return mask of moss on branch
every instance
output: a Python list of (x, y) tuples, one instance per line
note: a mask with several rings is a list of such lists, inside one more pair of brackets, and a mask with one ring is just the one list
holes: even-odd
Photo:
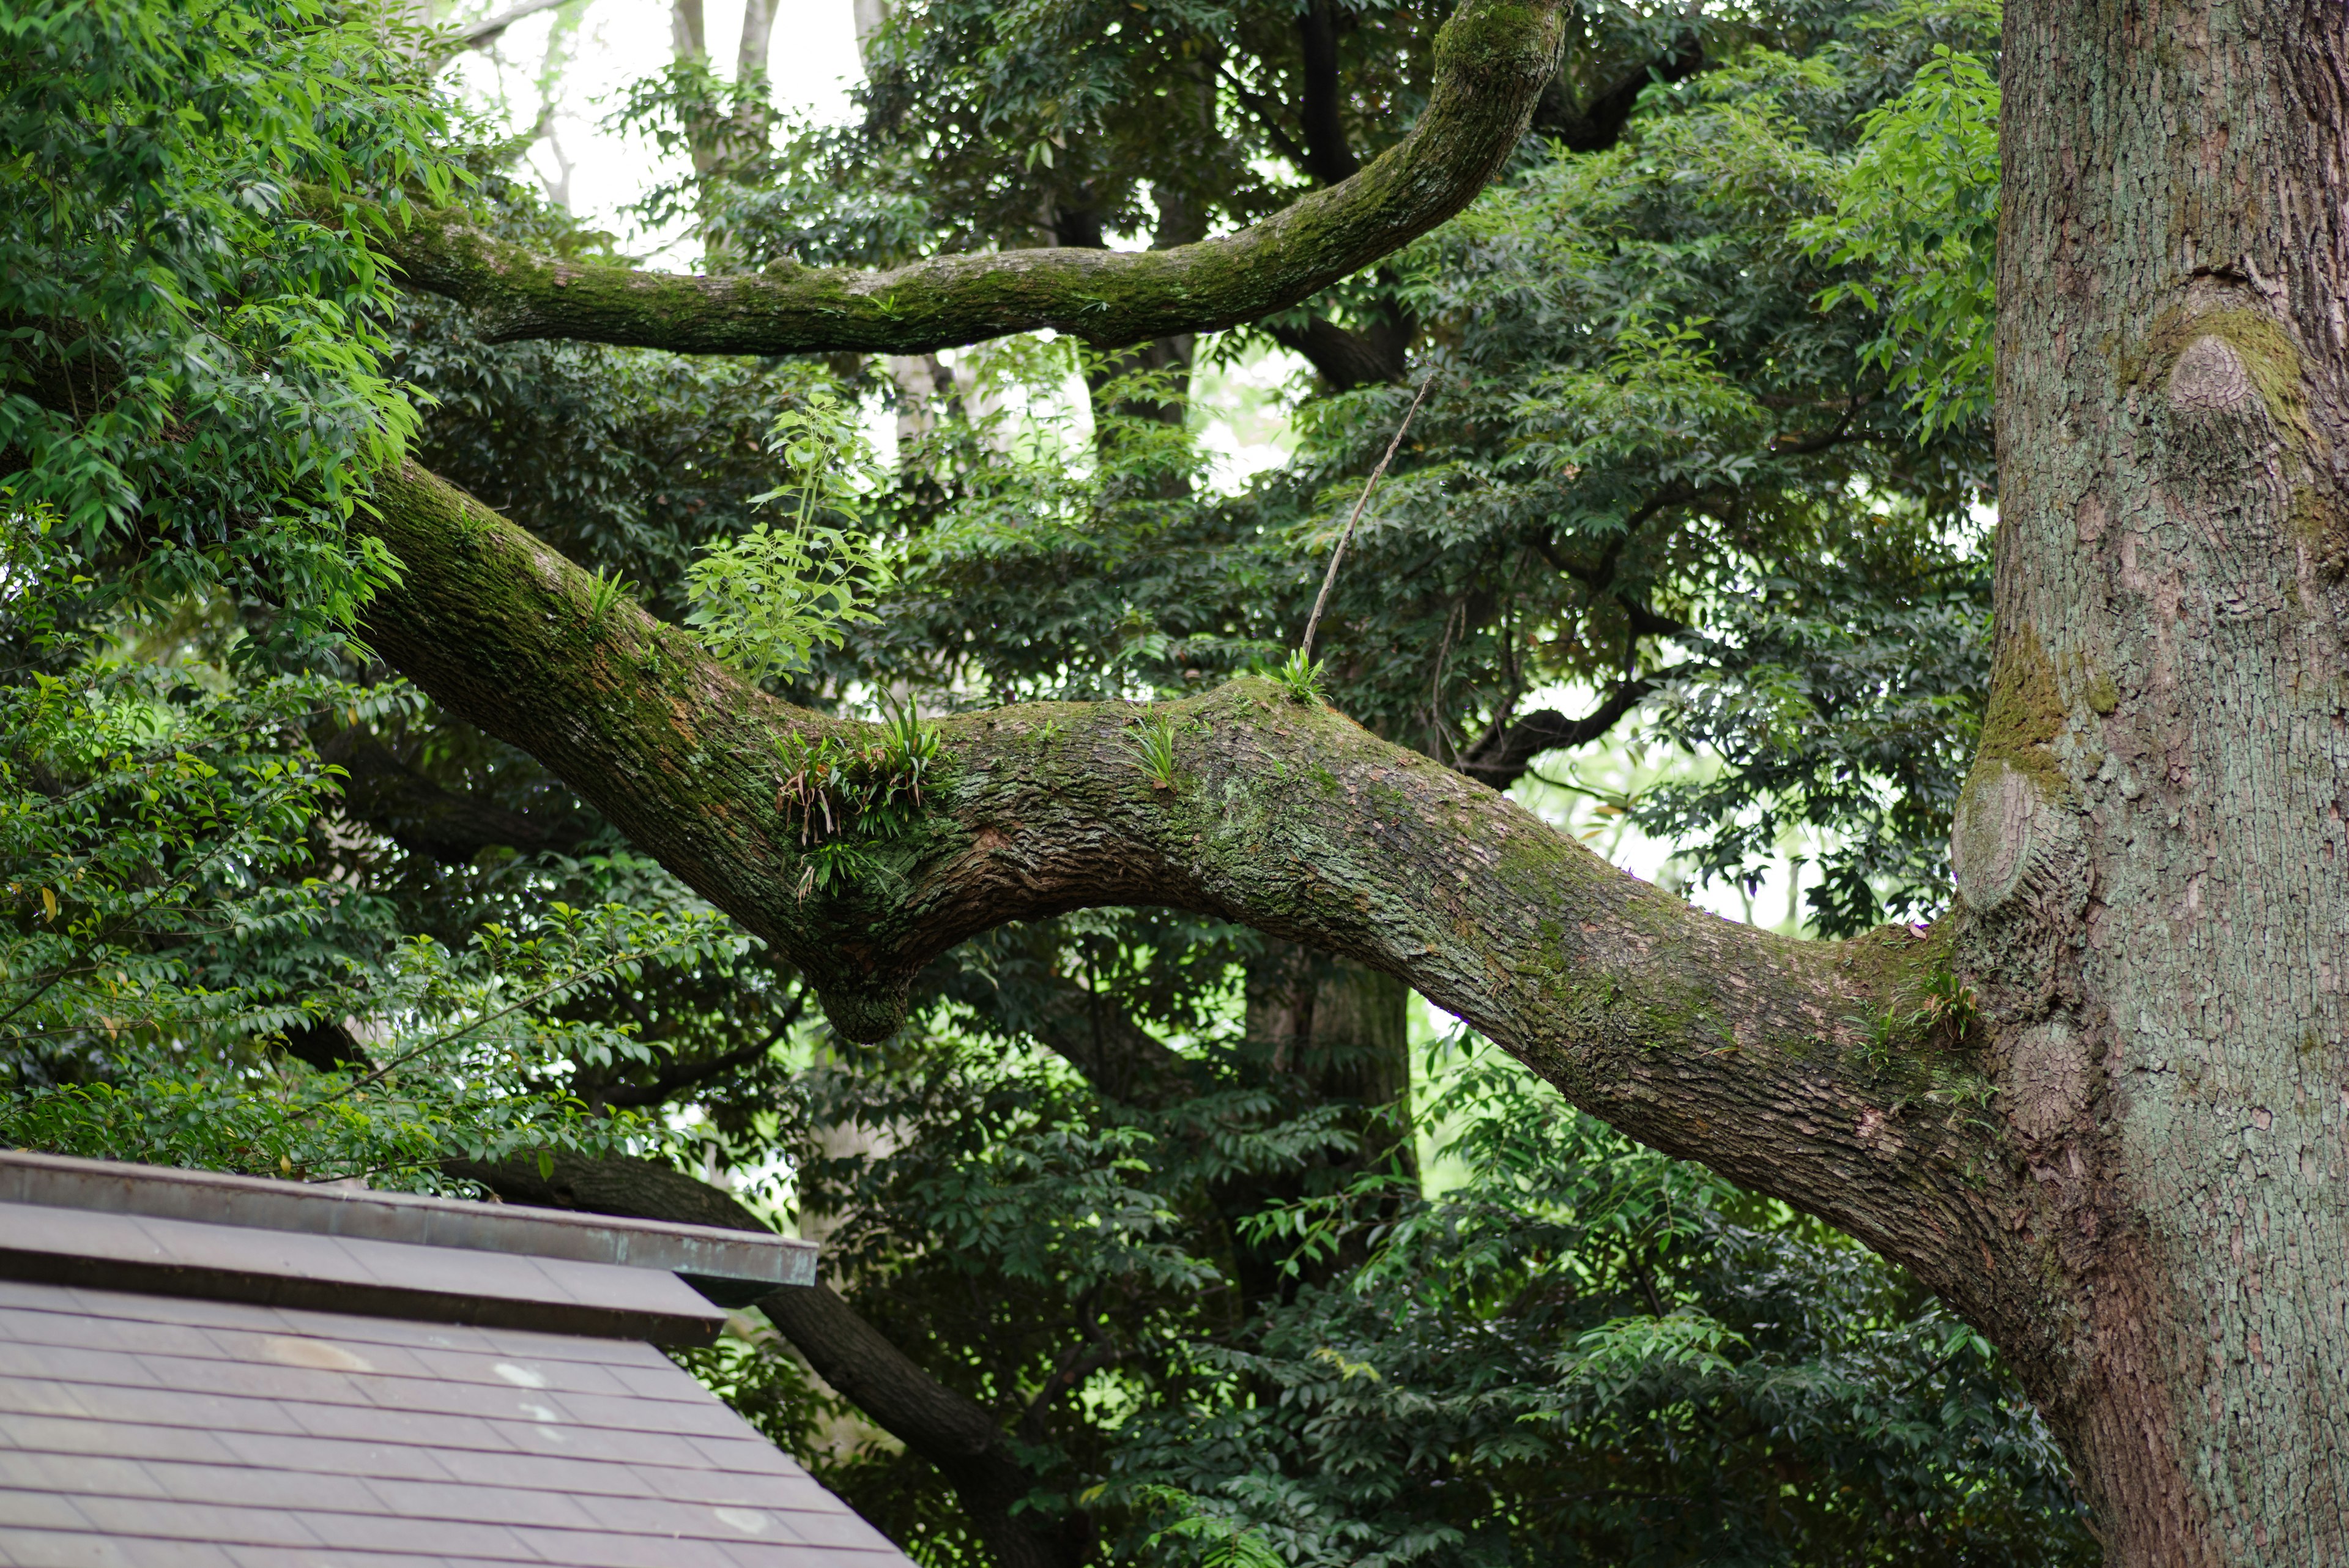
[[(1436, 36), (1432, 98), (1412, 131), (1386, 154), (1340, 184), (1311, 193), (1245, 232), (1188, 245), (1133, 253), (1059, 248), (934, 258), (888, 272), (782, 265), (760, 273), (695, 277), (548, 256), (483, 233), (460, 210), (420, 210), (382, 244), (409, 286), (452, 297), (482, 312), (489, 339), (570, 338), (687, 352), (765, 355), (839, 350), (912, 354), (1048, 327), (1104, 347), (1233, 326), (1292, 306), (1438, 225), (1472, 202), (1522, 137), (1541, 92), (1555, 74), (1564, 31), (1557, 0), (1468, 0)], [(311, 205), (330, 208), (333, 199), (312, 192)]]
[(444, 708), (537, 756), (663, 864), (801, 968), (843, 1033), (875, 1039), (901, 1023), (912, 976), (946, 948), (1004, 922), (1097, 905), (1160, 905), (1222, 917), (1393, 974), (1518, 1055), (1576, 1102), (1639, 1137), (1800, 1204), (1916, 1262), (1971, 1222), (1954, 1209), (1980, 1196), (1940, 1177), (1980, 1165), (1973, 1134), (1945, 1120), (1904, 1120), (1914, 1097), (1868, 1063), (1869, 1041), (1889, 1008), (1917, 1010), (1924, 942), (1800, 942), (1720, 919), (1617, 869), (1489, 788), (1256, 678), (1146, 711), (1164, 765), (1141, 766), (1133, 703), (1029, 704), (936, 721), (938, 771), (926, 774), (908, 829), (887, 845), (888, 874), (824, 887), (810, 877), (811, 814), (827, 785), (805, 767), (794, 794), (787, 759), (889, 753), (887, 731), (792, 708), (743, 683), (684, 634), (624, 601), (597, 607), (593, 578), (471, 498), (412, 466), (378, 483), (379, 533), (404, 564), (404, 580), (371, 606), (365, 634)]

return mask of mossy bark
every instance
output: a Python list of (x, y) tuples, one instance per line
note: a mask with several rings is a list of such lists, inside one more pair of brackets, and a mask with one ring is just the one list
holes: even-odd
[(1432, 98), (1408, 135), (1381, 158), (1340, 183), (1311, 192), (1261, 223), (1226, 237), (1141, 253), (1058, 247), (931, 259), (885, 273), (782, 265), (761, 273), (695, 277), (543, 255), (481, 232), (459, 211), (424, 211), (382, 243), (408, 286), (451, 296), (479, 310), (486, 339), (574, 338), (691, 352), (768, 355), (836, 350), (912, 354), (1047, 327), (1110, 347), (1237, 325), (1290, 306), (1432, 229), (1465, 207), (1519, 142), (1544, 88), (1555, 75), (1564, 34), (1558, 0), (1468, 0), (1437, 35)]
[(889, 873), (844, 896), (800, 895), (798, 834), (776, 805), (781, 739), (864, 728), (790, 708), (739, 683), (681, 635), (624, 603), (597, 618), (584, 573), (459, 492), (412, 468), (379, 487), (380, 533), (405, 565), (405, 582), (372, 607), (367, 639), (449, 710), (536, 755), (688, 883), (766, 940), (812, 980), (836, 1025), (863, 1039), (895, 1028), (921, 965), (958, 940), (1003, 922), (1096, 905), (1165, 905), (1230, 919), (1401, 981), (1516, 1053), (1575, 1101), (1631, 1134), (1824, 1216), (1905, 1262), (1984, 1322), (1998, 1318), (2002, 1273), (1984, 1264), (2005, 1247), (2014, 1197), (1996, 1131), (1977, 1113), (1962, 1047), (1916, 1038), (1882, 1049), (1887, 1012), (1915, 1007), (1937, 948), (1898, 929), (1843, 945), (1798, 942), (1716, 918), (1612, 867), (1492, 790), (1255, 679), (1146, 711), (1174, 727), (1174, 785), (1157, 788), (1136, 757), (1137, 704), (1038, 704), (948, 718), (936, 804), (922, 833), (895, 849)]
[(2069, 1449), (2117, 1565), (2349, 1562), (2349, 1087), (2343, 984), (2349, 977), (2349, 730), (2340, 570), (2349, 252), (2341, 218), (2349, 159), (2349, 31), (2339, 5), (2259, 0), (2205, 5), (2026, 0), (2005, 10), (1998, 426), (2002, 494), (1996, 588), (1998, 684), (1955, 845), (1966, 904), (1954, 952), (1985, 1003), (1989, 1061), (2018, 1189), (2001, 1265), (2034, 1279), (2041, 1299), (1995, 1334)]

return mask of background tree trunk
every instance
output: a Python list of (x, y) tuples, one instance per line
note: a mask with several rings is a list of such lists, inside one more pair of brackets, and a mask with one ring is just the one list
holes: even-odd
[[(1287, 942), (1268, 940), (1263, 953), (1249, 962), (1245, 974), (1245, 1030), (1252, 1066), (1312, 1104), (1350, 1106), (1344, 1125), (1360, 1141), (1350, 1156), (1327, 1156), (1288, 1175), (1234, 1181), (1216, 1195), (1227, 1218), (1236, 1283), (1247, 1303), (1288, 1298), (1300, 1278), (1324, 1282), (1368, 1257), (1364, 1225), (1348, 1224), (1335, 1253), (1308, 1260), (1299, 1275), (1283, 1267), (1295, 1247), (1288, 1238), (1251, 1241), (1242, 1221), (1268, 1209), (1315, 1195), (1340, 1192), (1365, 1172), (1386, 1171), (1415, 1189), (1419, 1169), (1410, 1121), (1409, 988), (1391, 975)], [(1402, 1194), (1398, 1190), (1375, 1208), (1392, 1213)]]
[(1952, 842), (1966, 919), (1960, 950), (1988, 1010), (2012, 1162), (2028, 1174), (1998, 1335), (2065, 1442), (2107, 1535), (2114, 1565), (2349, 1561), (2349, 1233), (2343, 1202), (2349, 1085), (2342, 988), (2349, 965), (2342, 570), (2349, 547), (2345, 490), (2344, 171), (2349, 171), (2349, 33), (2338, 5), (2278, 0), (2206, 5), (2032, 0), (2006, 10), (1998, 415), (2002, 498), (1993, 696)]

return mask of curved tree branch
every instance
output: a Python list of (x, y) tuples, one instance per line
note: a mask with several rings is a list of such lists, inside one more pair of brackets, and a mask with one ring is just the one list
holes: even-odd
[(1605, 734), (1656, 687), (1657, 679), (1651, 677), (1621, 682), (1590, 712), (1577, 720), (1549, 710), (1521, 716), (1506, 726), (1495, 726), (1464, 753), (1454, 764), (1458, 771), (1497, 790), (1505, 790), (1522, 777), (1538, 756), (1548, 751), (1582, 745)]
[(456, 28), (447, 40), (461, 51), (488, 47), (516, 23), (564, 4), (566, 0), (520, 0), (520, 2), (483, 20)]
[(1568, 107), (1564, 78), (1554, 81), (1542, 96), (1531, 126), (1537, 133), (1554, 138), (1570, 152), (1584, 153), (1606, 151), (1618, 143), (1640, 95), (1651, 82), (1678, 83), (1704, 67), (1706, 62), (1701, 39), (1690, 33), (1663, 54), (1625, 73), (1578, 111)]
[(696, 1087), (754, 1062), (775, 1049), (777, 1038), (785, 1037), (798, 1020), (804, 1007), (804, 992), (795, 992), (771, 1032), (717, 1055), (697, 1058), (674, 1057), (647, 1084), (623, 1084), (598, 1088), (589, 1096), (592, 1105), (623, 1108), (661, 1106), (684, 1090)]
[(1123, 1004), (1061, 975), (1047, 977), (1036, 989), (1041, 996), (1019, 998), (1026, 1004), (1004, 1007), (1005, 994), (965, 971), (947, 982), (945, 995), (992, 1014), (1001, 1025), (1028, 1034), (1065, 1061), (1103, 1098), (1145, 1108), (1160, 1108), (1197, 1094), (1204, 1078), (1196, 1065), (1135, 1023)]
[(1319, 315), (1310, 316), (1302, 327), (1267, 323), (1262, 329), (1283, 347), (1305, 358), (1334, 391), (1347, 391), (1364, 385), (1399, 380), (1405, 373), (1407, 349), (1419, 327), (1416, 319), (1399, 308), (1395, 316), (1359, 332), (1344, 327)]
[(446, 709), (533, 753), (673, 871), (800, 967), (843, 1032), (871, 1040), (896, 1027), (918, 970), (954, 943), (1006, 921), (1101, 905), (1161, 905), (1212, 914), (1392, 973), (1526, 1061), (1575, 1103), (1663, 1151), (1690, 1158), (1853, 1231), (1961, 1305), (1982, 1302), (1983, 1260), (2004, 1242), (2003, 1163), (1951, 1102), (1966, 1067), (1921, 1046), (1895, 1052), (1885, 1023), (1921, 1006), (1926, 970), (1941, 950), (1893, 929), (1854, 943), (1800, 942), (1719, 919), (1614, 868), (1488, 788), (1253, 679), (1148, 711), (1175, 725), (1174, 787), (1158, 789), (1134, 759), (1134, 704), (1037, 704), (941, 719), (945, 760), (934, 805), (915, 836), (872, 847), (889, 868), (844, 895), (801, 893), (799, 829), (780, 810), (778, 744), (791, 735), (864, 739), (872, 728), (794, 709), (738, 681), (684, 634), (625, 604), (597, 612), (590, 579), (559, 554), (412, 466), (379, 483), (378, 531), (405, 565), (405, 581), (376, 598), (364, 633)]
[(1413, 131), (1374, 163), (1235, 235), (1166, 249), (1130, 253), (1058, 248), (934, 258), (885, 273), (783, 265), (761, 274), (691, 276), (561, 260), (483, 234), (454, 210), (423, 211), (382, 244), (411, 286), (456, 298), (483, 313), (485, 339), (573, 338), (683, 351), (769, 355), (830, 350), (916, 353), (1049, 327), (1107, 347), (1235, 325), (1286, 308), (1441, 223), (1470, 202), (1521, 139), (1538, 96), (1555, 72), (1563, 35), (1557, 0), (1468, 0), (1436, 36), (1433, 95)]

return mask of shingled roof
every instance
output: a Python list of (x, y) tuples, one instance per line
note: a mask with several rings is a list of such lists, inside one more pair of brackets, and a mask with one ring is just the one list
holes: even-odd
[(22, 1568), (388, 1568), (560, 1563), (583, 1568), (905, 1568), (895, 1548), (653, 1345), (711, 1342), (733, 1303), (813, 1280), (814, 1248), (783, 1237), (21, 1154), (0, 1152), (0, 1561)]

